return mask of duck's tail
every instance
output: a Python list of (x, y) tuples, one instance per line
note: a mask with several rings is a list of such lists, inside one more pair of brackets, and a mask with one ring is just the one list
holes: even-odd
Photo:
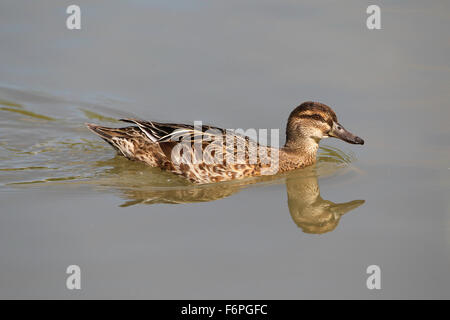
[(124, 140), (128, 140), (136, 137), (137, 131), (135, 127), (115, 128), (106, 127), (97, 125), (96, 124), (86, 123), (85, 125), (92, 131), (113, 147), (114, 149), (120, 153), (124, 153), (120, 144), (119, 146), (120, 141)]

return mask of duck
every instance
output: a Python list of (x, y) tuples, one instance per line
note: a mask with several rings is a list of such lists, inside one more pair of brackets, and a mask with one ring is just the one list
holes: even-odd
[(364, 145), (364, 140), (347, 130), (338, 122), (336, 114), (331, 107), (319, 102), (307, 101), (296, 107), (289, 115), (286, 128), (286, 141), (283, 147), (279, 148), (260, 144), (253, 139), (235, 131), (207, 125), (195, 125), (176, 123), (165, 123), (128, 118), (118, 120), (132, 125), (127, 127), (115, 128), (86, 123), (87, 127), (114, 148), (118, 154), (123, 156), (130, 160), (143, 162), (148, 165), (182, 176), (194, 184), (204, 184), (277, 174), (310, 166), (315, 164), (320, 141), (325, 138), (333, 137), (351, 144)]

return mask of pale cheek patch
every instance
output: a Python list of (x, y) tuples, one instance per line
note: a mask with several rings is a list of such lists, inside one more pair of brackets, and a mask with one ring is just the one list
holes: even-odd
[(303, 131), (307, 134), (305, 135), (316, 139), (321, 139), (323, 136), (324, 135), (322, 130), (315, 128), (309, 128)]

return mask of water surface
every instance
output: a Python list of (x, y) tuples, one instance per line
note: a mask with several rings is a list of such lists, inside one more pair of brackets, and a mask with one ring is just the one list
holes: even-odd
[[(0, 249), (0, 298), (450, 298), (450, 204), (448, 198), (450, 183), (450, 93), (449, 39), (450, 7), (446, 1), (395, 3), (381, 1), (383, 30), (370, 31), (365, 28), (365, 1), (350, 1), (345, 7), (331, 0), (299, 4), (291, 1), (218, 2), (174, 1), (170, 6), (161, 1), (79, 1), (83, 18), (81, 31), (65, 30), (66, 5), (47, 0), (31, 4), (24, 1), (3, 1), (0, 7)], [(330, 139), (323, 141), (317, 166), (272, 178), (194, 187), (180, 178), (116, 156), (114, 150), (84, 127), (85, 121), (120, 127), (116, 119), (124, 117), (186, 122), (198, 120), (226, 128), (279, 128), (283, 133), (289, 112), (304, 100), (317, 100), (333, 106), (342, 125), (366, 140), (365, 146), (354, 146)], [(65, 288), (66, 268), (75, 263), (82, 269), (82, 291), (70, 291)], [(382, 290), (366, 289), (366, 267), (373, 264), (381, 266)]]

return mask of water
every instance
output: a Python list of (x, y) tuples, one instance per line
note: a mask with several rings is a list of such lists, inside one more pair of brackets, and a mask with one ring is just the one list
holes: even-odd
[[(332, 1), (317, 1), (302, 5), (289, 1), (228, 2), (176, 1), (169, 6), (161, 1), (132, 1), (125, 5), (118, 1), (78, 2), (82, 10), (82, 31), (65, 30), (65, 7), (71, 3), (4, 1), (0, 6), (0, 202), (0, 298), (450, 298), (450, 205), (448, 198), (450, 167), (449, 90), (450, 85), (449, 46), (450, 6), (445, 2), (396, 4), (381, 2), (383, 30), (369, 31), (364, 27), (366, 2), (352, 1), (344, 7)], [(323, 141), (319, 161), (315, 167), (272, 178), (194, 187), (180, 178), (116, 156), (113, 150), (84, 127), (85, 121), (119, 127), (118, 118), (126, 117), (185, 122), (197, 120), (227, 128), (279, 128), (283, 133), (289, 112), (304, 100), (319, 100), (333, 107), (342, 125), (366, 140), (365, 146), (354, 146), (330, 139)], [(82, 291), (70, 291), (65, 288), (66, 268), (75, 263), (82, 269)], [(368, 290), (366, 268), (373, 264), (381, 266), (382, 290)]]

